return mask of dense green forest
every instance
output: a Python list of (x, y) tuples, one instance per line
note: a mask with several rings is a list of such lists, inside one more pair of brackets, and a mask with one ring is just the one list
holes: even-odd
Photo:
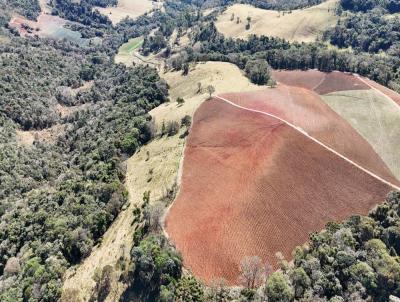
[(93, 5), (106, 6), (110, 4), (116, 5), (116, 1), (101, 0), (83, 0), (78, 2), (69, 0), (55, 0), (52, 13), (60, 16), (68, 20), (78, 22), (84, 25), (94, 27), (102, 27), (104, 28), (111, 24), (111, 21), (105, 16), (101, 14), (96, 10), (93, 10)]
[(399, 83), (398, 72), (400, 65), (400, 60), (398, 56), (386, 56), (364, 53), (357, 53), (347, 50), (346, 51), (333, 49), (324, 44), (319, 42), (313, 43), (290, 43), (282, 39), (262, 36), (260, 37), (253, 35), (246, 40), (226, 38), (218, 32), (213, 21), (201, 24), (193, 34), (194, 43), (200, 43), (200, 47), (195, 48), (187, 48), (182, 55), (173, 57), (168, 60), (169, 67), (180, 70), (186, 62), (207, 61), (221, 61), (230, 62), (236, 64), (239, 68), (244, 69), (247, 62), (260, 59), (265, 60), (274, 68), (281, 69), (316, 69), (327, 72), (335, 70), (357, 73), (368, 77), (394, 89), (399, 89)]
[(39, 3), (37, 0), (0, 0), (0, 6), (2, 14), (8, 11), (12, 10), (30, 19), (36, 19), (40, 12), (40, 8)]
[(272, 1), (266, 0), (245, 0), (244, 3), (248, 3), (255, 6), (263, 9), (284, 10), (290, 10), (304, 8), (319, 4), (324, 1), (320, 0), (291, 0), (293, 1), (283, 0)]
[(356, 11), (360, 11), (365, 12), (371, 10), (375, 8), (382, 8), (386, 10), (391, 13), (396, 13), (400, 11), (400, 2), (397, 0), (341, 0), (340, 3), (343, 9), (347, 10)]
[[(13, 38), (9, 44), (2, 45), (0, 61), (3, 68), (0, 82), (2, 101), (0, 116), (1, 127), (0, 170), (1, 189), (0, 270), (3, 285), (0, 301), (54, 301), (59, 297), (62, 274), (69, 265), (76, 263), (89, 254), (92, 246), (97, 242), (118, 213), (126, 200), (127, 194), (123, 185), (124, 175), (123, 156), (132, 154), (139, 146), (152, 138), (154, 129), (146, 113), (167, 99), (167, 88), (154, 69), (140, 65), (133, 69), (111, 63), (109, 57), (96, 53), (85, 54), (83, 50), (59, 42), (47, 43)], [(56, 123), (62, 126), (60, 133), (52, 145), (36, 140), (33, 146), (24, 146), (19, 143), (16, 136), (16, 129), (43, 129)], [(65, 118), (61, 118), (54, 109), (56, 104), (79, 104), (88, 102), (92, 105)], [(95, 82), (89, 91), (76, 95), (65, 93), (70, 87), (77, 87), (86, 80)]]
[(400, 19), (398, 16), (390, 17), (387, 16), (382, 8), (363, 13), (350, 14), (350, 16), (343, 21), (338, 23), (333, 29), (325, 33), (325, 38), (335, 45), (341, 48), (346, 48), (350, 47), (357, 51), (375, 53), (382, 51), (387, 51), (388, 54), (394, 56), (398, 56), (400, 46), (399, 42), (400, 34)]

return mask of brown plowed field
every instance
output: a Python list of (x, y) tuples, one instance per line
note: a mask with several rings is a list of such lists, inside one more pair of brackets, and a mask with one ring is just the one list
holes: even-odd
[(329, 107), (326, 103), (321, 100), (319, 95), (309, 90), (302, 88), (286, 86), (282, 84), (275, 88), (257, 92), (228, 94), (222, 96), (241, 106), (251, 109), (258, 110), (272, 114), (304, 129), (307, 133), (351, 160), (381, 177), (386, 180), (399, 185), (400, 183), (394, 176), (381, 158), (364, 138), (345, 120)]
[(312, 90), (321, 95), (337, 91), (356, 90), (367, 90), (371, 88), (354, 75), (344, 73), (336, 72), (324, 73), (316, 70), (300, 71), (274, 71), (273, 75), (277, 81), (283, 84), (293, 86), (300, 87)]
[(182, 252), (185, 264), (196, 275), (208, 282), (217, 277), (223, 277), (233, 284), (237, 281), (239, 263), (244, 256), (258, 255), (276, 267), (275, 253), (280, 251), (289, 259), (294, 247), (307, 241), (309, 233), (321, 230), (328, 221), (341, 220), (353, 214), (364, 214), (385, 196), (391, 188), (369, 175), (275, 118), (237, 108), (220, 100), (212, 100), (202, 104), (195, 115), (192, 129), (186, 146), (181, 190), (166, 219), (166, 230), (177, 247)]

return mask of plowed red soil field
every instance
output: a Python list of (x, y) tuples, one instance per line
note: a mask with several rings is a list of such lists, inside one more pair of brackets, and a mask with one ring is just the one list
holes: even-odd
[[(223, 277), (233, 284), (237, 282), (239, 262), (246, 256), (258, 255), (276, 267), (275, 253), (279, 251), (290, 260), (293, 248), (307, 241), (309, 233), (321, 230), (328, 221), (338, 221), (354, 214), (365, 214), (392, 189), (388, 186), (276, 118), (240, 109), (219, 99), (214, 99), (202, 104), (195, 114), (193, 126), (187, 142), (180, 193), (168, 213), (165, 226), (170, 238), (181, 252), (186, 266), (197, 276), (208, 282), (215, 278)], [(321, 138), (326, 126), (321, 122)], [(304, 125), (309, 116), (303, 115)], [(302, 112), (301, 105), (296, 113)], [(291, 106), (298, 106), (295, 101)]]
[(369, 170), (381, 177), (395, 184), (400, 185), (400, 183), (393, 175), (381, 158), (374, 150), (368, 142), (346, 121), (321, 100), (319, 95), (309, 90), (303, 88), (287, 86), (282, 84), (274, 89), (270, 89), (262, 91), (247, 93), (226, 94), (222, 96), (235, 103), (244, 107), (269, 113), (287, 121), (304, 130), (310, 135), (356, 163)]
[(367, 90), (371, 88), (357, 77), (351, 74), (336, 72), (324, 73), (316, 70), (300, 71), (274, 71), (273, 75), (278, 82), (283, 84), (305, 88), (314, 91), (319, 94), (325, 94), (336, 91), (355, 90)]

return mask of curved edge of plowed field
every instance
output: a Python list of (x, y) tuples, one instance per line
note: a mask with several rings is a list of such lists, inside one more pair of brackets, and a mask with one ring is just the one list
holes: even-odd
[(372, 90), (373, 89), (377, 91), (388, 99), (390, 100), (400, 107), (400, 94), (384, 86), (366, 78), (359, 76), (359, 79), (369, 86)]
[(306, 71), (300, 70), (273, 70), (272, 75), (276, 80), (279, 84), (280, 83), (291, 86), (299, 87), (311, 90), (320, 85), (324, 81), (326, 74), (317, 70), (304, 70)]
[(344, 219), (352, 214), (365, 214), (392, 189), (393, 185), (367, 171), (311, 137), (302, 129), (266, 112), (241, 107), (225, 99), (216, 98), (202, 104), (195, 115), (193, 126), (186, 145), (181, 189), (166, 218), (166, 231), (183, 255), (185, 264), (195, 275), (207, 282), (222, 276), (234, 285), (237, 281), (239, 263), (244, 256), (258, 255), (276, 267), (275, 253), (279, 251), (289, 259), (294, 247), (307, 241), (310, 232), (320, 231), (328, 221)]

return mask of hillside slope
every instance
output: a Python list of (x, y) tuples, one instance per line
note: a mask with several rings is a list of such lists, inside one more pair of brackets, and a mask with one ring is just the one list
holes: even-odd
[(328, 221), (339, 221), (353, 214), (365, 214), (375, 205), (377, 200), (385, 196), (391, 187), (344, 160), (278, 119), (239, 108), (215, 98), (201, 106), (195, 115), (194, 123), (185, 152), (181, 190), (167, 217), (166, 230), (183, 255), (185, 263), (195, 275), (209, 283), (220, 276), (237, 285), (240, 262), (247, 256), (258, 255), (277, 269), (276, 253), (281, 251), (288, 260), (294, 247), (307, 241), (309, 233), (321, 230)]
[[(155, 139), (142, 148), (128, 160), (127, 175), (125, 184), (129, 192), (129, 202), (125, 210), (121, 212), (116, 220), (104, 235), (101, 244), (95, 247), (90, 255), (83, 263), (68, 270), (65, 281), (63, 301), (67, 302), (70, 294), (75, 292), (77, 296), (77, 301), (88, 301), (95, 284), (93, 277), (96, 271), (109, 264), (116, 269), (113, 276), (112, 289), (107, 301), (116, 301), (127, 287), (121, 282), (116, 282), (125, 271), (119, 267), (118, 263), (124, 262), (128, 263), (133, 242), (134, 226), (132, 222), (134, 218), (133, 209), (142, 202), (142, 196), (145, 191), (151, 191), (151, 202), (156, 203), (178, 180), (178, 169), (183, 155), (184, 139), (178, 138), (183, 131), (177, 135)], [(179, 96), (185, 98), (185, 103), (180, 107), (176, 102), (164, 103), (150, 112), (159, 130), (163, 122), (179, 121), (186, 115), (192, 116), (197, 108), (208, 96), (204, 93), (197, 93), (197, 83), (201, 82), (204, 87), (212, 83), (218, 93), (223, 93), (231, 90), (229, 83), (235, 79), (237, 84), (235, 87), (235, 91), (260, 90), (259, 86), (253, 85), (243, 76), (238, 68), (231, 64), (216, 62), (210, 62), (197, 65), (187, 77), (178, 72), (169, 72), (162, 75), (170, 86), (170, 93), (173, 100)]]
[[(338, 0), (330, 0), (319, 5), (304, 9), (300, 9), (289, 12), (281, 12), (274, 10), (266, 10), (243, 4), (235, 4), (229, 7), (223, 14), (219, 16), (216, 25), (218, 30), (227, 37), (246, 39), (250, 34), (271, 36), (283, 38), (290, 41), (309, 42), (315, 41), (321, 34), (325, 30), (335, 25), (338, 19), (335, 13), (335, 8), (337, 4)], [(246, 31), (247, 17), (251, 17), (250, 29)], [(236, 21), (239, 17), (239, 23)]]

